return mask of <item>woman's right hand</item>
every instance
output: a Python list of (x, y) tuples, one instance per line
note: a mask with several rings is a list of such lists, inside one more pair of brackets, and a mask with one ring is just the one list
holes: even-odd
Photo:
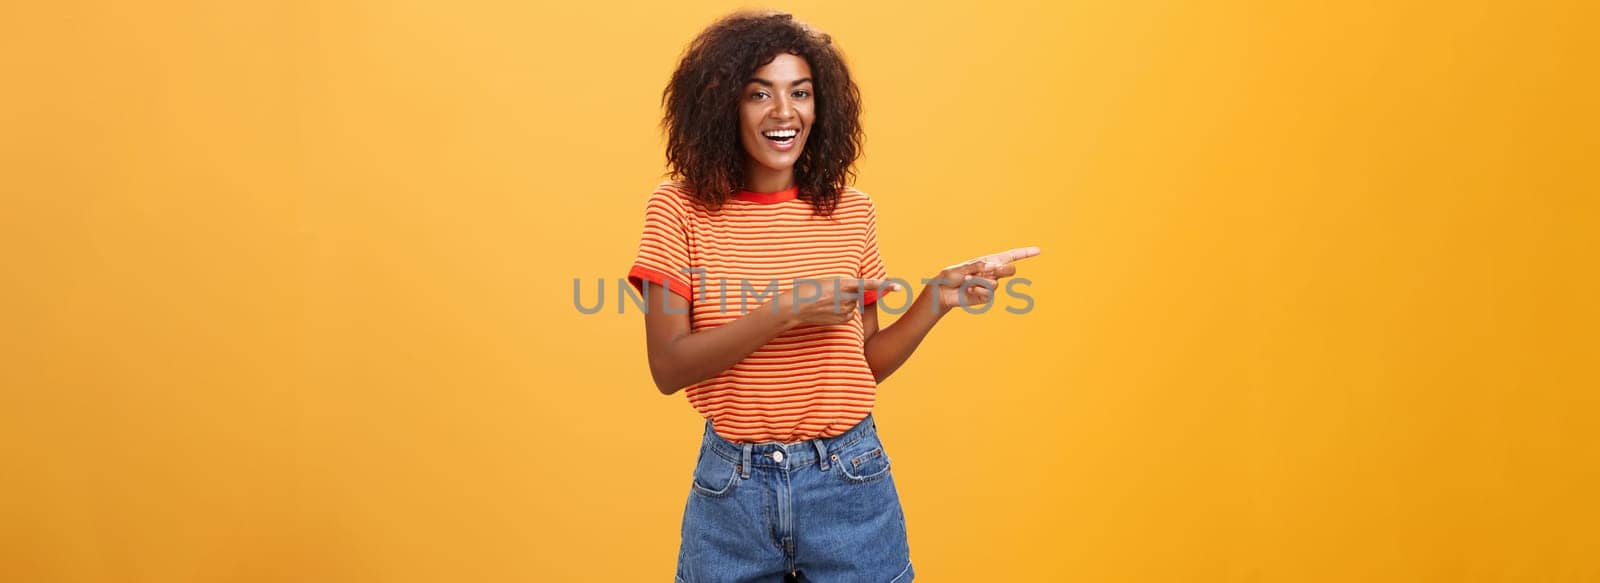
[(867, 290), (877, 290), (881, 294), (900, 289), (900, 285), (884, 280), (849, 278), (830, 278), (832, 279), (797, 280), (795, 286), (768, 303), (766, 308), (777, 310), (785, 320), (787, 327), (806, 325), (831, 325), (845, 323), (855, 316), (860, 296)]

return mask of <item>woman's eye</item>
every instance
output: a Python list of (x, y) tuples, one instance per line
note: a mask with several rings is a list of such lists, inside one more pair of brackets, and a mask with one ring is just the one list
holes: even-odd
[(764, 92), (759, 91), (752, 94), (752, 99), (758, 99), (766, 97), (768, 95)]
[(802, 99), (807, 97), (810, 95), (809, 91), (803, 90), (798, 90), (792, 95), (796, 98), (800, 98)]

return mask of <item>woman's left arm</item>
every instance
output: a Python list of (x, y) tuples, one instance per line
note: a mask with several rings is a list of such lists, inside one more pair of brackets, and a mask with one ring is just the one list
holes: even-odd
[(1016, 274), (1014, 261), (1039, 255), (1039, 247), (1025, 247), (984, 256), (945, 268), (922, 289), (915, 300), (897, 321), (885, 328), (879, 330), (877, 303), (865, 306), (862, 311), (862, 318), (866, 359), (877, 382), (882, 382), (907, 360), (938, 321), (959, 305), (975, 306), (994, 300), (993, 292), (998, 286), (998, 280)]

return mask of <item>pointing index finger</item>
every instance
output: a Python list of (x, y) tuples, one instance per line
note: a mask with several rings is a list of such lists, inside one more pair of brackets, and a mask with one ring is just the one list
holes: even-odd
[(1038, 256), (1041, 252), (1040, 248), (1036, 246), (1030, 246), (1028, 247), (1017, 248), (992, 255), (991, 257), (1002, 264), (1009, 263), (1022, 259)]

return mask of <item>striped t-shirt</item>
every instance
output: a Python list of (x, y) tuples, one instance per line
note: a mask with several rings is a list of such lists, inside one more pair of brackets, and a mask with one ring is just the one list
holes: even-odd
[[(833, 277), (883, 279), (887, 272), (878, 252), (875, 205), (865, 193), (846, 187), (831, 218), (815, 216), (811, 203), (798, 197), (798, 187), (771, 193), (739, 192), (714, 213), (694, 200), (680, 181), (662, 183), (647, 201), (642, 238), (628, 281), (642, 290), (642, 279), (659, 283), (691, 303), (692, 332), (700, 332), (729, 322), (793, 287), (795, 278), (817, 279), (824, 284)], [(785, 331), (730, 368), (685, 389), (688, 400), (724, 439), (737, 442), (789, 442), (841, 434), (868, 416), (874, 404), (877, 384), (864, 355), (863, 325), (859, 313), (846, 323), (826, 326), (799, 326)], [(649, 298), (649, 309), (661, 309), (663, 297)], [(863, 292), (863, 303), (876, 302), (875, 292)]]

